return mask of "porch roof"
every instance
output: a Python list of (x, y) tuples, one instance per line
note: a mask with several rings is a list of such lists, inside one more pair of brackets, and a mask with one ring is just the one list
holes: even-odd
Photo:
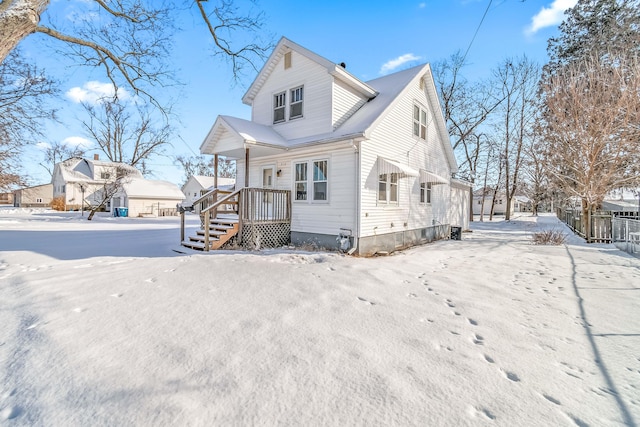
[(220, 115), (217, 119), (200, 147), (201, 154), (219, 154), (226, 157), (235, 158), (243, 158), (245, 154), (245, 148), (250, 147), (252, 154), (263, 155), (274, 154), (289, 148), (290, 143), (270, 127), (246, 120), (230, 116)]

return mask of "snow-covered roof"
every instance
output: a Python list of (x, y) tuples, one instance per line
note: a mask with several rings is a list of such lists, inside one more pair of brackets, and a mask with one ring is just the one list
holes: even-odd
[(107, 179), (101, 177), (101, 172), (105, 171), (111, 173), (118, 169), (128, 171), (130, 176), (135, 177), (142, 177), (142, 173), (134, 167), (123, 163), (94, 160), (86, 159), (78, 157), (74, 157), (58, 163), (56, 166), (59, 170), (62, 177), (65, 182), (103, 182)]
[(358, 79), (347, 71), (344, 67), (329, 60), (301, 46), (285, 37), (281, 37), (278, 43), (258, 74), (256, 78), (245, 94), (242, 99), (243, 103), (250, 105), (257, 94), (279, 61), (287, 52), (294, 51), (308, 58), (318, 64), (326, 68), (329, 73), (335, 78), (345, 83), (358, 92), (369, 98), (374, 97), (376, 93), (374, 89)]
[(170, 182), (161, 180), (149, 180), (142, 178), (134, 178), (123, 184), (123, 191), (128, 197), (162, 199), (175, 199), (182, 200), (186, 197), (184, 195), (178, 186)]
[[(205, 176), (195, 175), (191, 177), (203, 188), (209, 188), (215, 186), (215, 177), (209, 176)], [(235, 178), (218, 177), (218, 186), (230, 186), (235, 185)]]

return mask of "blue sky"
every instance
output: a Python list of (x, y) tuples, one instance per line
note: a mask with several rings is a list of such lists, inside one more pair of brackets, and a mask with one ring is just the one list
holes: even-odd
[[(442, 60), (459, 50), (464, 52), (469, 48), (467, 59), (469, 65), (463, 73), (470, 79), (489, 77), (493, 68), (504, 59), (524, 54), (543, 65), (547, 61), (546, 50), (548, 38), (557, 34), (557, 26), (562, 19), (564, 10), (574, 5), (577, 0), (450, 0), (342, 1), (304, 2), (288, 0), (258, 1), (266, 16), (265, 30), (275, 41), (284, 36), (332, 61), (346, 63), (348, 71), (365, 81), (418, 64)], [(174, 93), (180, 100), (177, 109), (181, 123), (176, 123), (177, 135), (163, 155), (153, 158), (149, 163), (156, 179), (165, 179), (181, 185), (183, 178), (182, 171), (173, 164), (173, 155), (194, 155), (219, 113), (250, 119), (250, 108), (241, 103), (241, 97), (256, 75), (251, 75), (239, 84), (232, 84), (230, 66), (210, 53), (212, 42), (194, 8), (183, 17), (187, 30), (179, 34), (171, 61), (179, 68), (179, 76), (186, 84)], [(99, 71), (91, 73), (54, 57), (48, 41), (39, 36), (30, 36), (21, 45), (25, 54), (61, 81), (62, 96), (55, 104), (61, 108), (61, 124), (48, 124), (47, 141), (87, 142), (78, 119), (82, 114), (77, 99), (88, 99), (105, 89), (106, 79)], [(49, 181), (48, 173), (38, 163), (42, 161), (42, 151), (35, 146), (27, 151), (24, 164), (32, 185)], [(71, 7), (81, 6), (84, 0), (57, 0), (47, 12), (63, 20)], [(88, 156), (98, 151), (90, 150)]]

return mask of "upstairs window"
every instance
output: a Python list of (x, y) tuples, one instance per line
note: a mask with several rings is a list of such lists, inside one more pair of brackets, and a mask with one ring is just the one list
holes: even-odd
[(101, 179), (109, 179), (111, 175), (109, 172), (101, 172)]
[(274, 116), (273, 123), (279, 123), (285, 121), (285, 114), (286, 96), (286, 92), (282, 92), (274, 95)]
[(302, 117), (303, 113), (303, 87), (301, 86), (290, 90), (290, 111), (289, 118), (292, 119)]
[(413, 114), (413, 135), (422, 139), (426, 139), (427, 131), (427, 115), (426, 110), (421, 107), (417, 105), (414, 105)]

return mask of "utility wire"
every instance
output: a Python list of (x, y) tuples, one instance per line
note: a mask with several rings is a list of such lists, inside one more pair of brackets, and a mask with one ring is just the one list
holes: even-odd
[(482, 25), (487, 14), (488, 13), (493, 0), (489, 0), (489, 2), (484, 13), (480, 22), (466, 50), (462, 60), (463, 64), (469, 51)]

